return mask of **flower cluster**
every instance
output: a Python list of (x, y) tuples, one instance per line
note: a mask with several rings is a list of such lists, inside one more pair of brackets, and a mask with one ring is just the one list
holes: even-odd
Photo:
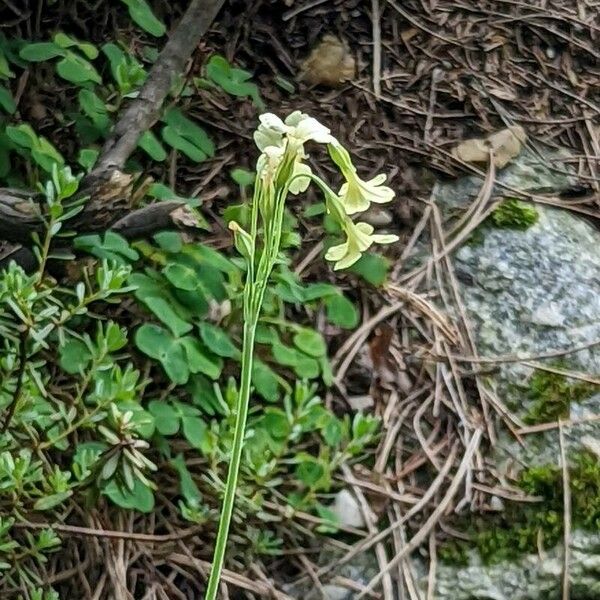
[[(328, 213), (336, 220), (346, 237), (346, 241), (329, 249), (324, 257), (334, 263), (334, 269), (344, 269), (355, 263), (373, 243), (388, 244), (399, 239), (394, 235), (373, 234), (373, 226), (363, 222), (354, 222), (350, 217), (369, 208), (371, 203), (389, 203), (394, 197), (394, 190), (384, 185), (386, 177), (383, 173), (368, 181), (362, 180), (358, 175), (348, 152), (331, 133), (329, 129), (313, 118), (296, 110), (284, 120), (269, 112), (260, 116), (260, 124), (254, 135), (254, 140), (261, 153), (257, 166), (258, 184), (267, 187), (283, 185), (288, 193), (297, 194), (305, 191), (312, 180), (324, 191)], [(344, 182), (337, 194), (315, 175), (304, 161), (308, 158), (304, 146), (309, 141), (326, 144), (331, 157), (343, 176)]]

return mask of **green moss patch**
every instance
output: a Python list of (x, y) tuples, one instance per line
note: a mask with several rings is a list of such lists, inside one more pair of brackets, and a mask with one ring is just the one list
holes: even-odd
[(539, 220), (539, 214), (536, 208), (532, 205), (514, 198), (507, 198), (495, 209), (490, 218), (494, 226), (502, 228), (506, 228), (520, 230), (526, 230)]
[[(563, 538), (563, 490), (561, 469), (555, 465), (542, 465), (523, 470), (516, 483), (529, 496), (539, 496), (544, 499), (539, 503), (523, 503), (506, 501), (506, 508), (501, 514), (465, 520), (469, 525), (466, 531), (471, 537), (471, 541), (453, 541), (442, 545), (439, 556), (444, 562), (460, 565), (467, 564), (469, 548), (476, 548), (485, 564), (496, 563), (505, 560), (514, 560), (525, 554), (536, 553), (540, 547), (551, 548)], [(600, 462), (597, 456), (587, 451), (578, 451), (571, 457), (569, 473), (572, 498), (572, 524), (576, 528), (597, 532), (600, 528)]]
[(534, 424), (555, 421), (559, 418), (569, 418), (571, 403), (577, 403), (590, 397), (598, 391), (597, 387), (591, 384), (569, 378), (559, 374), (542, 371), (536, 371), (530, 381), (527, 397), (533, 403), (523, 419), (526, 424)]

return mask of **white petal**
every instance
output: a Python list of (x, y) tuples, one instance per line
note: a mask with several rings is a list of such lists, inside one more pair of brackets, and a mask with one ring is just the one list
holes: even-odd
[(307, 118), (307, 115), (298, 110), (296, 110), (286, 117), (285, 124), (292, 127), (296, 127), (299, 123), (303, 119)]
[(263, 150), (264, 154), (272, 161), (279, 159), (281, 159), (284, 153), (284, 149), (282, 146), (270, 145)]
[(334, 266), (334, 270), (338, 270), (345, 269), (351, 266), (361, 258), (362, 254), (357, 250), (353, 250), (355, 251), (350, 252), (340, 260), (336, 262)]
[(315, 119), (311, 117), (306, 117), (297, 124), (296, 129), (296, 136), (304, 141), (313, 140), (319, 143), (329, 143), (331, 139), (330, 130)]
[(374, 229), (375, 228), (371, 225), (365, 222), (359, 222), (355, 224), (356, 229), (357, 229), (362, 233), (369, 236), (373, 233)]
[(382, 173), (377, 175), (372, 179), (368, 182), (367, 182), (369, 185), (376, 186), (383, 184), (386, 180), (387, 178), (386, 174)]
[(276, 115), (272, 113), (265, 113), (259, 116), (260, 123), (265, 127), (272, 130), (282, 134), (287, 132), (288, 128), (280, 118)]
[(254, 133), (254, 139), (257, 146), (259, 150), (264, 151), (265, 148), (269, 146), (277, 146), (282, 145), (283, 138), (281, 133), (279, 133), (271, 129), (260, 126)]
[(373, 242), (380, 244), (388, 244), (393, 243), (399, 240), (398, 236), (394, 234), (376, 234), (372, 236)]
[[(292, 182), (289, 188), (290, 193), (295, 195), (306, 191), (309, 186), (311, 181), (310, 177), (296, 177)], [(304, 175), (302, 174), (311, 175), (312, 173), (311, 168), (307, 165), (298, 161), (294, 164), (293, 176)]]
[(333, 246), (328, 249), (325, 255), (326, 260), (333, 261), (339, 261), (344, 257), (348, 250), (348, 241), (339, 245)]

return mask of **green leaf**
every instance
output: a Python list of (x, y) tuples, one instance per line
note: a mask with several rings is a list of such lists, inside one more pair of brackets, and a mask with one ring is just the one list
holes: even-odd
[(254, 84), (247, 81), (252, 78), (252, 73), (241, 69), (232, 67), (224, 57), (219, 55), (213, 55), (209, 60), (206, 67), (206, 73), (209, 78), (226, 92), (235, 96), (250, 97), (258, 108), (262, 110), (266, 107), (259, 94), (258, 87)]
[(33, 507), (35, 511), (36, 510), (41, 511), (48, 510), (62, 503), (73, 494), (73, 490), (68, 490), (61, 492), (42, 497), (35, 502)]
[(302, 355), (294, 349), (284, 345), (278, 340), (272, 344), (272, 352), (273, 358), (279, 365), (296, 367)]
[(198, 281), (196, 271), (190, 266), (179, 263), (169, 263), (163, 270), (164, 275), (172, 285), (181, 290), (192, 291), (198, 289)]
[(360, 318), (359, 312), (351, 301), (340, 293), (326, 298), (324, 303), (326, 308), (326, 315), (328, 320), (333, 324), (346, 329), (353, 329), (358, 325)]
[(170, 333), (157, 325), (151, 324), (144, 324), (137, 331), (135, 335), (135, 342), (138, 349), (152, 358), (159, 360), (165, 371), (173, 383), (180, 384), (185, 384), (189, 377), (188, 359), (185, 350), (179, 339), (174, 339)]
[(161, 134), (164, 141), (173, 148), (182, 152), (192, 160), (196, 162), (202, 162), (208, 157), (202, 150), (179, 134), (175, 129), (167, 125), (162, 130)]
[(301, 357), (294, 368), (294, 370), (298, 377), (305, 379), (313, 379), (319, 376), (320, 370), (319, 363), (315, 359), (307, 357)]
[(3, 86), (0, 86), (0, 105), (8, 114), (12, 114), (16, 111), (17, 107), (10, 90)]
[(89, 172), (95, 164), (98, 158), (99, 154), (99, 150), (92, 148), (84, 148), (79, 151), (77, 161), (85, 170)]
[(252, 372), (252, 383), (257, 393), (269, 402), (277, 402), (280, 396), (279, 389), (279, 381), (276, 373), (267, 365), (261, 361), (255, 358), (253, 363)]
[(5, 132), (9, 139), (17, 145), (29, 149), (39, 146), (39, 140), (37, 135), (29, 124), (21, 124), (17, 126), (6, 126)]
[(187, 390), (191, 396), (193, 403), (204, 412), (209, 415), (219, 414), (225, 416), (227, 413), (227, 407), (221, 398), (216, 394), (213, 382), (201, 374), (192, 374), (188, 383)]
[(203, 443), (206, 441), (207, 427), (206, 423), (199, 417), (195, 416), (186, 416), (182, 418), (183, 433), (187, 441), (195, 448), (201, 449), (203, 447)]
[(237, 274), (239, 273), (239, 269), (234, 263), (219, 252), (207, 246), (200, 244), (196, 244), (192, 245), (188, 245), (183, 250), (192, 257), (200, 264), (202, 268), (210, 267), (228, 275)]
[(327, 347), (325, 341), (320, 333), (314, 330), (307, 328), (302, 328), (294, 335), (293, 340), (296, 347), (306, 354), (313, 357), (320, 357), (326, 355)]
[(219, 356), (239, 359), (240, 353), (236, 346), (235, 346), (226, 332), (220, 328), (207, 322), (203, 322), (199, 324), (200, 336), (205, 345), (213, 352)]
[(132, 248), (127, 240), (121, 235), (111, 231), (107, 231), (102, 238), (96, 234), (79, 236), (75, 239), (73, 244), (75, 248), (85, 251), (99, 258), (113, 260), (122, 264), (126, 264), (139, 259), (139, 255), (137, 251)]
[(172, 108), (167, 110), (163, 118), (164, 122), (179, 134), (199, 148), (205, 154), (210, 157), (214, 156), (215, 152), (215, 148), (214, 144), (204, 129), (184, 115), (179, 109)]
[(272, 352), (273, 360), (279, 364), (292, 367), (299, 378), (311, 379), (318, 377), (320, 370), (318, 362), (314, 359), (278, 341), (272, 344)]
[(193, 328), (192, 324), (182, 319), (177, 313), (170, 303), (164, 298), (157, 296), (143, 296), (142, 301), (156, 317), (170, 329), (175, 336), (181, 336), (188, 332)]
[(202, 373), (214, 380), (218, 379), (221, 374), (223, 366), (222, 361), (205, 347), (196, 339), (190, 336), (186, 336), (181, 339), (181, 343), (185, 350), (187, 357), (187, 362), (191, 373)]
[(274, 79), (275, 83), (282, 89), (288, 93), (291, 94), (295, 93), (296, 89), (293, 83), (287, 79), (277, 75)]
[[(125, 328), (121, 328), (117, 323), (110, 321), (106, 324), (105, 332), (103, 336), (104, 342), (109, 352), (116, 352), (125, 346), (127, 342), (127, 333)], [(98, 336), (99, 339), (102, 336)]]
[(124, 486), (119, 485), (114, 479), (110, 481), (103, 490), (103, 494), (109, 497), (114, 504), (123, 508), (137, 510), (144, 513), (148, 513), (152, 511), (154, 507), (154, 496), (152, 490), (139, 480), (135, 478), (133, 490), (129, 490)]
[(98, 50), (94, 45), (88, 42), (81, 42), (62, 32), (58, 32), (54, 37), (54, 43), (65, 49), (75, 46), (88, 57), (87, 58), (92, 60), (98, 57)]
[(179, 200), (191, 206), (198, 206), (200, 202), (199, 198), (189, 198), (180, 196), (168, 186), (159, 182), (154, 182), (149, 188), (146, 195), (159, 200)]
[(57, 72), (62, 78), (72, 83), (78, 84), (87, 82), (102, 83), (102, 79), (94, 67), (90, 62), (76, 54), (69, 52), (65, 57), (58, 62), (56, 66)]
[(153, 13), (150, 7), (145, 0), (121, 0), (128, 7), (129, 13), (133, 21), (148, 33), (156, 37), (160, 37), (164, 35), (166, 31), (166, 27)]
[(92, 357), (90, 350), (84, 342), (76, 338), (71, 337), (66, 340), (64, 344), (59, 347), (59, 363), (62, 369), (68, 373), (73, 374), (81, 373), (88, 365)]
[(262, 419), (262, 423), (265, 428), (273, 438), (278, 439), (287, 438), (291, 433), (291, 425), (287, 417), (285, 412), (277, 408), (266, 408)]
[(146, 152), (153, 160), (161, 162), (167, 158), (167, 154), (164, 148), (154, 133), (148, 130), (143, 133), (138, 142), (138, 146)]
[(102, 51), (108, 59), (111, 67), (111, 72), (115, 81), (118, 81), (118, 67), (126, 61), (126, 54), (120, 47), (113, 43), (107, 43), (102, 46)]
[(52, 173), (55, 166), (60, 166), (64, 164), (64, 159), (52, 144), (45, 137), (38, 137), (38, 147), (32, 148), (31, 153), (32, 157), (39, 166), (49, 173)]
[(230, 175), (233, 181), (242, 187), (246, 187), (254, 185), (255, 178), (256, 176), (255, 172), (244, 169), (244, 168), (239, 167), (231, 170)]
[(11, 78), (15, 76), (14, 72), (11, 70), (7, 59), (2, 50), (4, 50), (0, 47), (0, 78), (7, 78), (5, 79)]
[(340, 292), (336, 286), (324, 283), (313, 283), (303, 288), (303, 293), (304, 301), (308, 302), (323, 298), (327, 298), (331, 296), (340, 295)]
[(137, 401), (123, 401), (117, 403), (118, 408), (123, 412), (129, 411), (132, 413), (131, 422), (139, 436), (144, 439), (148, 439), (152, 437), (156, 428), (155, 418), (152, 413), (143, 409)]
[(106, 107), (104, 103), (95, 93), (90, 90), (85, 89), (81, 89), (78, 95), (79, 103), (82, 110), (92, 121), (99, 129), (103, 131), (107, 130), (110, 124), (110, 118)]
[(374, 286), (381, 286), (386, 281), (389, 268), (389, 261), (384, 257), (378, 254), (368, 252), (363, 254), (361, 258), (347, 270), (360, 276), (369, 283)]
[(295, 473), (297, 478), (303, 483), (309, 487), (316, 487), (325, 474), (325, 471), (323, 467), (316, 458), (308, 457), (297, 465)]
[(42, 42), (40, 43), (33, 43), (27, 44), (20, 50), (19, 55), (21, 58), (30, 62), (39, 62), (48, 60), (60, 56), (66, 56), (66, 51), (55, 43), (49, 42)]
[(171, 465), (175, 468), (179, 476), (181, 493), (188, 504), (195, 506), (199, 505), (202, 499), (202, 496), (198, 487), (194, 481), (186, 465), (184, 456), (181, 453), (170, 461)]
[(180, 419), (179, 415), (172, 405), (166, 401), (158, 400), (152, 400), (148, 405), (148, 409), (155, 419), (156, 427), (160, 434), (167, 436), (174, 435), (179, 431), (180, 423)]
[(178, 232), (170, 231), (165, 231), (157, 233), (153, 237), (153, 238), (162, 250), (172, 253), (177, 253), (181, 251), (183, 245), (182, 243), (181, 236)]

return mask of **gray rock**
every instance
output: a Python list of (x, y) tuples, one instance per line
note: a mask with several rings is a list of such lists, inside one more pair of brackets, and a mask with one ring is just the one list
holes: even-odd
[[(579, 346), (600, 338), (600, 231), (572, 212), (537, 204), (539, 220), (525, 231), (483, 226), (479, 241), (462, 246), (454, 255), (463, 300), (476, 337), (479, 353), (484, 356), (511, 355), (528, 356)], [(438, 574), (436, 599), (444, 600), (558, 600), (560, 596), (563, 548), (557, 547), (543, 557), (527, 556), (518, 562), (484, 566), (475, 552), (470, 556), (470, 567), (462, 568), (440, 565)], [(590, 600), (600, 597), (600, 535), (574, 531), (571, 543), (572, 554), (570, 572), (572, 600)], [(552, 191), (558, 193), (573, 186), (573, 178), (548, 170), (546, 161), (526, 152), (500, 173), (499, 180), (512, 187), (533, 192)], [(556, 431), (527, 437), (527, 448), (523, 449), (507, 434), (501, 434), (497, 453), (498, 466), (521, 463), (534, 464), (558, 462), (559, 450)], [(499, 397), (518, 414), (525, 415), (532, 406), (525, 393), (534, 370), (518, 363), (502, 364), (491, 380)], [(447, 217), (471, 203), (483, 183), (476, 178), (466, 178), (457, 182), (437, 184), (433, 197)], [(564, 367), (600, 376), (600, 345), (561, 357)], [(588, 423), (567, 429), (568, 448), (581, 447), (583, 442), (600, 444), (600, 423)], [(600, 393), (570, 407), (572, 419), (600, 412)]]
[[(563, 567), (562, 548), (556, 548), (542, 559), (536, 556), (528, 556), (516, 563), (503, 563), (491, 566), (476, 565), (460, 569), (443, 565), (438, 566), (436, 600), (559, 600), (561, 596), (561, 584)], [(571, 600), (593, 600), (600, 597), (600, 553), (598, 547), (600, 540), (600, 534), (593, 535), (575, 532), (571, 544), (571, 557), (569, 569), (571, 584)], [(474, 555), (470, 558), (475, 564), (478, 558)]]
[(336, 495), (333, 505), (330, 507), (340, 524), (349, 527), (360, 529), (365, 527), (365, 520), (360, 506), (354, 495), (348, 489), (341, 489)]

